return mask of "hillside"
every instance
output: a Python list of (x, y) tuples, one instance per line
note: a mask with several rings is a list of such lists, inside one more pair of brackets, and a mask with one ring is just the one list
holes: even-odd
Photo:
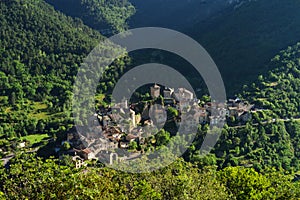
[(259, 106), (273, 111), (278, 116), (281, 118), (291, 119), (292, 118), (300, 118), (300, 105), (299, 101), (300, 97), (300, 43), (295, 44), (297, 45), (290, 46), (286, 49), (282, 51), (274, 57), (268, 65), (272, 70), (265, 74), (264, 75), (260, 75), (257, 81), (248, 87), (244, 87), (244, 96), (248, 98), (252, 102)]
[(35, 133), (47, 133), (53, 136), (58, 136), (72, 127), (72, 121), (70, 117), (71, 95), (73, 80), (76, 75), (79, 66), (83, 59), (103, 38), (99, 33), (86, 26), (79, 20), (74, 20), (58, 12), (48, 4), (41, 0), (11, 0), (0, 2), (0, 25), (1, 23), (0, 39), (0, 137), (8, 139)]
[[(253, 1), (215, 0), (208, 1), (192, 0), (151, 0), (147, 1), (135, 0), (129, 1), (148, 9), (136, 15), (141, 17), (135, 25), (142, 21), (184, 29), (200, 41), (209, 50), (223, 74), (229, 96), (236, 91), (238, 99), (232, 106), (212, 102), (206, 94), (199, 99), (187, 94), (182, 102), (176, 102), (172, 89), (160, 91), (157, 86), (151, 89), (146, 85), (134, 92), (133, 99), (137, 102), (123, 102), (119, 106), (120, 115), (110, 108), (109, 95), (117, 81), (126, 71), (135, 65), (156, 61), (172, 66), (188, 78), (192, 85), (200, 88), (201, 84), (187, 61), (173, 54), (149, 49), (131, 54), (115, 61), (112, 65), (108, 66), (98, 86), (95, 101), (84, 97), (78, 98), (78, 105), (90, 103), (99, 109), (92, 119), (85, 111), (72, 115), (71, 106), (74, 79), (83, 60), (104, 37), (90, 26), (99, 30), (108, 29), (114, 33), (126, 29), (128, 18), (135, 12), (128, 0), (1, 0), (0, 5), (0, 187), (0, 199), (185, 199), (218, 200), (231, 199), (243, 200), (252, 199), (300, 199), (300, 42), (300, 17), (299, 13), (300, 1), (293, 0)], [(220, 113), (229, 111), (219, 140), (211, 152), (204, 157), (200, 151), (204, 137), (212, 136), (208, 121), (224, 120), (219, 117), (210, 118), (214, 105)], [(91, 135), (92, 146), (83, 146), (74, 128), (74, 122), (80, 114), (91, 126), (94, 132), (84, 131), (87, 136)], [(182, 120), (197, 126), (196, 137), (190, 146), (185, 140), (190, 137), (191, 128), (184, 127), (184, 134), (178, 134), (177, 125)], [(159, 116), (157, 120), (166, 117), (162, 130), (148, 128), (153, 123), (151, 105), (167, 108), (155, 111)], [(127, 151), (142, 158), (140, 162), (130, 162), (138, 172), (160, 168), (156, 171), (145, 173), (127, 173), (127, 160), (133, 161), (134, 157), (127, 157)], [(96, 160), (104, 151), (109, 154), (109, 162), (118, 166), (117, 171)], [(91, 86), (87, 76), (82, 76), (80, 91), (85, 94)], [(104, 139), (117, 148), (95, 153), (93, 146), (102, 149)], [(121, 129), (113, 118), (124, 118), (126, 111), (130, 111), (130, 119), (124, 119), (126, 127)], [(196, 107), (201, 106), (201, 115), (193, 110), (188, 118), (181, 118), (188, 109)], [(180, 159), (173, 154), (182, 150), (188, 149)], [(151, 9), (159, 9), (161, 13), (151, 18)], [(103, 44), (100, 49), (107, 52), (115, 49)], [(102, 71), (85, 70), (95, 77)], [(161, 152), (162, 154), (152, 156), (151, 152)], [(168, 144), (172, 151), (164, 152)], [(169, 160), (175, 161), (165, 167)], [(45, 2), (53, 2), (54, 7)], [(245, 114), (246, 121), (240, 113)], [(161, 111), (166, 111), (165, 117)]]
[[(164, 27), (178, 30), (185, 31), (185, 29), (198, 22), (204, 21), (223, 12), (228, 8), (237, 3), (237, 1), (223, 0), (150, 0), (146, 1), (134, 0), (129, 1), (134, 5), (136, 9), (136, 13), (130, 20), (130, 26), (134, 27), (153, 26)], [(155, 15), (152, 14), (155, 13)]]
[(221, 1), (217, 0), (207, 1), (198, 1), (194, 0), (184, 1), (170, 0), (166, 1), (160, 0), (147, 1), (131, 0), (131, 2), (136, 8), (136, 14), (130, 20), (130, 27), (155, 26), (159, 26), (178, 30), (188, 34), (204, 46), (213, 58), (221, 72), (229, 95), (233, 95), (241, 92), (243, 85), (249, 84), (252, 81), (260, 74), (268, 72), (270, 68), (266, 67), (269, 61), (276, 53), (290, 45), (292, 45), (299, 41), (300, 29), (300, 17), (299, 13), (300, 3), (296, 0), (288, 0), (284, 2), (280, 0), (269, 1), (267, 0), (247, 1)]
[(47, 159), (44, 163), (42, 160), (29, 155), (23, 154), (13, 160), (9, 169), (6, 169), (0, 166), (0, 181), (4, 183), (0, 185), (0, 199), (27, 199), (31, 200), (48, 198), (53, 199), (145, 199), (180, 199), (213, 200), (230, 200), (235, 199), (239, 200), (252, 199), (262, 200), (271, 199), (298, 199), (300, 196), (299, 183), (292, 182), (290, 178), (282, 173), (269, 170), (264, 173), (259, 173), (251, 169), (236, 167), (230, 167), (218, 172), (212, 167), (200, 169), (195, 165), (185, 162), (180, 159), (169, 166), (155, 172), (138, 174), (125, 173), (92, 164), (88, 168), (74, 169), (74, 165), (63, 164), (64, 161), (60, 161), (53, 159)]
[(300, 170), (299, 153), (300, 147), (299, 143), (300, 139), (300, 106), (299, 102), (300, 96), (300, 42), (295, 45), (291, 46), (277, 54), (268, 64), (268, 68), (274, 69), (267, 73), (259, 76), (255, 82), (250, 85), (243, 88), (243, 93), (239, 96), (254, 104), (256, 108), (252, 111), (252, 119), (245, 124), (236, 123), (236, 118), (230, 118), (224, 128), (220, 139), (214, 149), (208, 157), (201, 157), (198, 151), (203, 140), (203, 136), (208, 134), (206, 125), (202, 125), (198, 132), (198, 137), (194, 142), (190, 149), (186, 154), (186, 159), (193, 162), (198, 162), (200, 166), (215, 164), (220, 168), (231, 166), (239, 166), (252, 167), (259, 171), (263, 172), (270, 167), (274, 167), (279, 170), (283, 169), (292, 172), (296, 172)]
[(129, 1), (125, 0), (120, 1), (116, 0), (45, 0), (50, 4), (54, 6), (54, 7), (67, 15), (74, 17), (80, 18), (84, 23), (93, 28), (99, 30), (103, 34), (107, 35), (111, 35), (112, 33), (124, 31), (128, 26), (127, 22), (130, 17), (135, 13), (135, 8), (131, 5)]
[(223, 15), (208, 22), (204, 27), (202, 23), (196, 24), (192, 24), (189, 32), (195, 38), (207, 49), (217, 64), (223, 76), (228, 91), (232, 93), (233, 88), (236, 92), (240, 92), (243, 85), (254, 80), (257, 76), (270, 70), (268, 67), (263, 67), (276, 53), (290, 45), (294, 44), (299, 41), (300, 29), (300, 15), (299, 10), (300, 6), (300, 2), (296, 0), (289, 0), (285, 1), (277, 0), (272, 1), (266, 0), (259, 0), (245, 3), (233, 11), (224, 13)]

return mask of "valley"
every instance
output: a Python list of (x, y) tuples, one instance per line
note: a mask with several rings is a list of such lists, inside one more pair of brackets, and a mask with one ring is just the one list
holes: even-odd
[[(296, 0), (243, 0), (122, 0), (0, 0), (0, 158), (3, 164), (0, 168), (0, 199), (208, 199), (262, 199), (300, 199), (300, 23), (300, 2)], [(74, 114), (74, 84), (77, 73), (88, 54), (105, 38), (128, 29), (147, 26), (163, 27), (178, 30), (197, 40), (209, 53), (218, 66), (226, 87), (227, 102), (216, 102), (212, 100), (201, 77), (197, 76), (187, 61), (167, 52), (150, 49), (125, 54), (105, 68), (92, 103), (95, 112), (81, 112)], [(194, 94), (185, 88), (173, 88), (153, 83), (145, 85), (136, 90), (130, 99), (125, 99), (119, 104), (114, 103), (111, 94), (119, 79), (136, 66), (150, 62), (156, 62), (171, 66), (186, 77), (198, 94)], [(219, 130), (219, 137), (215, 146), (204, 152), (202, 147), (206, 140), (214, 139), (215, 130)], [(102, 52), (119, 51), (110, 45), (104, 44), (98, 47)], [(89, 92), (84, 82), (89, 77), (83, 77), (82, 92)], [(92, 72), (96, 77), (102, 72)], [(84, 125), (90, 125), (89, 129), (83, 129)], [(84, 103), (90, 99), (79, 99)], [(129, 168), (136, 172), (131, 174)]]

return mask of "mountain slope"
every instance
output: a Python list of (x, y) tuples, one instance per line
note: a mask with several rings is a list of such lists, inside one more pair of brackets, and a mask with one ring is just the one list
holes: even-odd
[(281, 118), (300, 118), (300, 105), (299, 101), (300, 97), (300, 42), (295, 45), (291, 46), (277, 54), (268, 65), (272, 70), (268, 73), (264, 75), (259, 76), (258, 81), (249, 86), (244, 88), (245, 90), (244, 94), (249, 100), (253, 102), (260, 107), (271, 110), (275, 113)]
[(204, 46), (214, 59), (222, 74), (229, 96), (240, 92), (243, 85), (248, 84), (256, 78), (259, 74), (267, 72), (270, 68), (264, 67), (272, 57), (276, 53), (290, 45), (294, 44), (300, 40), (300, 13), (299, 15), (300, 2), (296, 0), (289, 0), (285, 1), (277, 0), (272, 1), (266, 0), (224, 1), (215, 0), (207, 1), (187, 0), (183, 1), (171, 0), (159, 0), (147, 1), (131, 0), (137, 11), (130, 21), (130, 26), (134, 27), (149, 26), (160, 26), (175, 29), (184, 32), (191, 36)]
[(256, 76), (269, 70), (267, 67), (261, 68), (266, 63), (278, 52), (287, 46), (294, 44), (300, 40), (300, 2), (296, 0), (289, 0), (285, 1), (277, 0), (272, 1), (266, 0), (259, 0), (245, 3), (232, 12), (228, 12), (220, 17), (215, 18), (204, 26), (203, 24), (195, 25), (190, 30), (192, 34), (209, 52), (218, 65), (229, 90), (240, 88), (244, 84), (255, 79)]
[(216, 15), (232, 5), (237, 3), (236, 1), (220, 0), (208, 0), (210, 1), (202, 0), (150, 0), (146, 1), (134, 0), (130, 0), (135, 7), (137, 11), (135, 15), (130, 19), (130, 26), (134, 27), (153, 26), (163, 27), (170, 28), (183, 31), (186, 28), (191, 26), (197, 22), (205, 20), (210, 17)]
[(300, 106), (299, 102), (300, 96), (300, 43), (289, 47), (279, 53), (269, 62), (268, 67), (273, 69), (269, 72), (259, 76), (255, 83), (243, 88), (244, 91), (239, 98), (244, 98), (255, 105), (255, 109), (251, 111), (252, 119), (245, 124), (233, 124), (236, 120), (234, 116), (227, 119), (229, 125), (225, 125), (219, 140), (210, 155), (206, 157), (201, 157), (199, 152), (204, 136), (208, 134), (206, 125), (202, 126), (198, 133), (198, 137), (190, 149), (185, 158), (190, 161), (198, 162), (200, 166), (204, 166), (208, 164), (215, 164), (220, 168), (231, 166), (241, 166), (252, 167), (259, 171), (264, 172), (270, 167), (274, 167), (280, 170), (284, 169), (288, 172), (296, 172), (300, 170), (300, 142)]
[(77, 17), (83, 20), (83, 22), (91, 27), (100, 31), (104, 34), (112, 34), (112, 32), (120, 32), (127, 28), (127, 21), (135, 12), (135, 8), (126, 0), (119, 1), (117, 0), (45, 0), (56, 8), (64, 13), (73, 17)]
[(69, 112), (73, 79), (76, 75), (79, 66), (83, 59), (103, 38), (98, 32), (94, 31), (86, 26), (79, 20), (74, 20), (54, 10), (53, 7), (40, 0), (9, 0), (0, 2), (0, 22), (1, 26), (0, 35), (0, 137), (3, 136), (7, 138), (34, 133), (59, 133), (69, 128), (67, 125), (71, 123)]

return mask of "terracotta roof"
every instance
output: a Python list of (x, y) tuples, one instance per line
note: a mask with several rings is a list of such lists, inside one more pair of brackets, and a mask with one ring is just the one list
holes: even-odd
[(82, 150), (83, 152), (88, 154), (92, 152), (90, 149), (86, 149)]
[(88, 154), (92, 152), (90, 149), (87, 148), (82, 150), (74, 149), (74, 151), (78, 152), (82, 152)]
[(127, 140), (129, 140), (137, 138), (139, 136), (136, 136), (132, 134), (128, 134), (126, 137)]

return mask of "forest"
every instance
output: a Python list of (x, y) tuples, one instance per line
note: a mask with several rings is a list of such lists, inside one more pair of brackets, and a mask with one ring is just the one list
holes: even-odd
[(57, 9), (70, 16), (74, 17), (79, 18), (86, 24), (90, 27), (99, 30), (101, 34), (109, 35), (120, 32), (125, 31), (128, 27), (128, 21), (131, 16), (135, 14), (135, 7), (127, 0), (121, 0), (123, 1), (115, 0), (62, 0), (47, 0), (47, 2), (52, 5)]
[[(261, 0), (249, 1), (247, 0), (239, 7), (229, 12), (215, 16), (209, 21), (200, 21), (192, 24), (188, 32), (192, 37), (197, 39), (205, 48), (210, 54), (218, 66), (221, 72), (229, 93), (233, 95), (240, 92), (242, 87), (245, 83), (250, 84), (256, 79), (259, 74), (264, 74), (271, 70), (268, 66), (269, 60), (280, 51), (299, 42), (300, 26), (300, 22), (298, 9), (300, 5), (299, 1), (295, 0), (287, 0), (285, 4), (280, 0), (268, 1), (270, 0)], [(233, 76), (236, 80), (231, 80)]]
[[(130, 18), (137, 10), (130, 1), (94, 0), (59, 1), (55, 0), (5, 0), (0, 2), (0, 154), (0, 158), (10, 158), (8, 165), (0, 166), (0, 199), (224, 199), (300, 199), (299, 179), (300, 175), (300, 60), (300, 39), (296, 39), (297, 29), (289, 36), (284, 37), (276, 47), (272, 46), (278, 35), (272, 35), (269, 29), (275, 29), (282, 33), (286, 30), (271, 26), (266, 30), (261, 30), (271, 34), (269, 40), (259, 39), (268, 43), (261, 46), (263, 56), (254, 61), (248, 62), (255, 67), (242, 66), (233, 74), (248, 73), (253, 76), (240, 85), (240, 91), (236, 92), (236, 87), (230, 91), (240, 98), (255, 105), (251, 120), (240, 125), (234, 117), (228, 117), (219, 141), (208, 155), (202, 157), (200, 150), (204, 137), (209, 134), (209, 124), (199, 124), (195, 140), (182, 157), (172, 164), (157, 171), (141, 174), (131, 174), (111, 169), (96, 161), (89, 161), (87, 166), (77, 169), (72, 161), (72, 157), (68, 156), (59, 159), (57, 154), (53, 153), (54, 145), (62, 143), (68, 133), (75, 131), (72, 110), (73, 86), (75, 77), (85, 57), (108, 35), (126, 30), (130, 25)], [(99, 82), (95, 104), (97, 108), (110, 105), (110, 93), (119, 78), (134, 65), (145, 62), (150, 58), (142, 52), (134, 55), (125, 55), (106, 68), (104, 76)], [(247, 17), (249, 7), (264, 10), (265, 0), (247, 4), (234, 14), (228, 14), (226, 22), (222, 29), (199, 37), (204, 42), (221, 36), (217, 34), (225, 33), (226, 43), (221, 41), (213, 46), (207, 43), (209, 49), (213, 49), (213, 55), (223, 52), (222, 56), (229, 54), (235, 57), (242, 57), (239, 50), (224, 51), (218, 47), (222, 43), (224, 48), (237, 37), (243, 40), (239, 44), (253, 47), (257, 43), (239, 36), (232, 36), (227, 32), (235, 23), (240, 24), (239, 20), (233, 21), (235, 15)], [(162, 149), (174, 135), (162, 129), (155, 137), (155, 144), (153, 148)], [(168, 63), (180, 65), (183, 61), (174, 60), (156, 51), (155, 59)], [(295, 14), (296, 5), (286, 18), (282, 18), (276, 25), (284, 23)], [(135, 93), (135, 98), (148, 98), (149, 94)], [(294, 18), (288, 22), (292, 26), (297, 26), (298, 20)], [(273, 17), (273, 12), (267, 11), (265, 20)], [(282, 7), (283, 12), (292, 7), (290, 3)], [(101, 45), (102, 51), (111, 50), (109, 46)], [(70, 149), (70, 145), (64, 143), (61, 148)], [(179, 68), (189, 76), (194, 73)], [(279, 50), (288, 40), (292, 43)], [(180, 137), (175, 137), (174, 144), (181, 141)], [(207, 102), (209, 98), (205, 95), (200, 99)], [(26, 143), (26, 148), (19, 148), (22, 142)], [(232, 67), (244, 64), (237, 61)], [(219, 17), (210, 23), (219, 23)], [(237, 84), (234, 79), (229, 85)], [(170, 109), (170, 113), (176, 115), (174, 110)], [(248, 30), (247, 26), (240, 34)], [(258, 31), (252, 37), (257, 37)], [(263, 61), (267, 56), (269, 61)], [(281, 3), (276, 0), (273, 4)], [(248, 80), (253, 80), (250, 85)]]
[(95, 166), (95, 163), (90, 163), (88, 168), (77, 170), (73, 168), (71, 164), (53, 159), (42, 160), (41, 158), (36, 158), (32, 155), (20, 154), (11, 163), (11, 168), (7, 170), (0, 168), (0, 181), (6, 183), (0, 186), (0, 198), (15, 199), (57, 199), (164, 199), (201, 199), (205, 200), (216, 199), (223, 200), (228, 199), (295, 199), (299, 198), (300, 192), (299, 182), (292, 182), (289, 177), (282, 172), (270, 168), (263, 173), (258, 173), (253, 168), (229, 167), (220, 171), (216, 171), (215, 167), (205, 167), (201, 169), (197, 166), (182, 160), (178, 160), (169, 166), (153, 173), (133, 174), (117, 171), (99, 166)]
[[(70, 109), (72, 85), (78, 69), (83, 59), (103, 38), (99, 33), (87, 27), (79, 20), (74, 20), (62, 14), (57, 12), (43, 1), (31, 1), (12, 1), (8, 3), (1, 2), (1, 69), (0, 76), (1, 92), (0, 96), (1, 104), (1, 135), (5, 134), (8, 138), (24, 136), (28, 133), (50, 133), (54, 133), (58, 129), (67, 130), (70, 123)], [(119, 62), (119, 68), (122, 68), (122, 62)]]
[(251, 102), (256, 106), (256, 110), (253, 114), (252, 120), (241, 126), (230, 126), (235, 120), (234, 118), (229, 120), (227, 125), (224, 127), (221, 138), (213, 151), (210, 159), (202, 158), (197, 155), (197, 146), (204, 140), (200, 138), (207, 134), (208, 127), (199, 127), (199, 138), (191, 148), (192, 152), (188, 153), (189, 160), (199, 160), (205, 163), (217, 164), (219, 167), (234, 166), (250, 166), (259, 171), (264, 171), (265, 167), (274, 167), (288, 171), (295, 172), (299, 171), (300, 128), (300, 115), (299, 94), (300, 83), (299, 79), (300, 75), (300, 64), (299, 59), (300, 47), (300, 43), (295, 44), (282, 51), (271, 60), (267, 67), (274, 69), (263, 75), (258, 75), (257, 81), (248, 86), (243, 86), (243, 92), (239, 95)]

